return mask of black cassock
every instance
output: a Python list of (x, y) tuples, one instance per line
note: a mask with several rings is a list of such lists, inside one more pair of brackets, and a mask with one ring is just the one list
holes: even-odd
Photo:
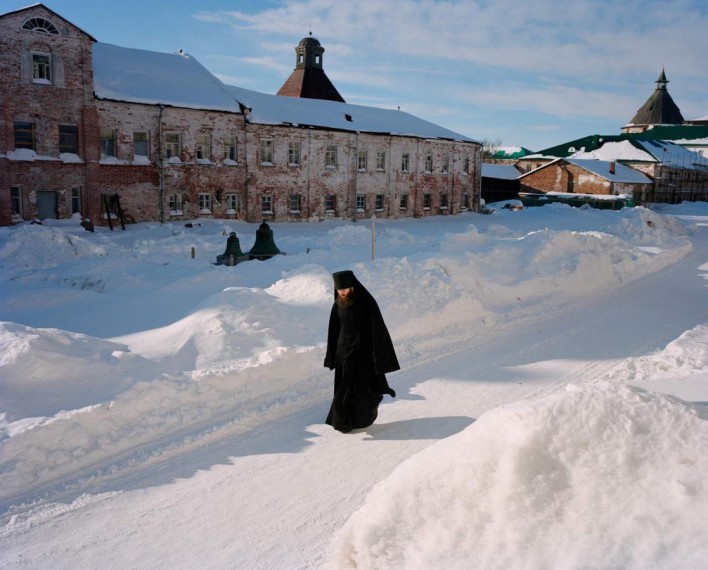
[(345, 432), (370, 426), (376, 419), (379, 405), (385, 393), (395, 398), (395, 391), (389, 387), (385, 375), (400, 368), (390, 336), (376, 301), (356, 279), (354, 289), (355, 301), (350, 307), (343, 307), (335, 301), (330, 314), (327, 348), (324, 366), (335, 370), (334, 396), (326, 422), (337, 430)]

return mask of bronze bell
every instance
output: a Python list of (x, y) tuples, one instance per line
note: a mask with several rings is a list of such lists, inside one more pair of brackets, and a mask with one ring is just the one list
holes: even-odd
[(252, 259), (265, 260), (282, 253), (274, 243), (273, 232), (264, 220), (256, 232), (256, 241), (249, 253), (249, 258)]
[(242, 261), (248, 260), (248, 256), (241, 251), (239, 240), (235, 232), (231, 232), (227, 240), (226, 251), (221, 255), (217, 255), (217, 265), (235, 265)]

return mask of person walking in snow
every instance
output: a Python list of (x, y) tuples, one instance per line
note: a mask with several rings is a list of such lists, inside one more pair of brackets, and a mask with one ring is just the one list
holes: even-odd
[(351, 270), (333, 273), (334, 287), (334, 301), (330, 315), (324, 366), (335, 371), (334, 384), (334, 395), (326, 423), (341, 432), (346, 433), (352, 430), (371, 426), (377, 417), (379, 405), (385, 393), (395, 398), (395, 391), (389, 387), (385, 374), (400, 369), (391, 339), (380, 310), (374, 298), (358, 280)]

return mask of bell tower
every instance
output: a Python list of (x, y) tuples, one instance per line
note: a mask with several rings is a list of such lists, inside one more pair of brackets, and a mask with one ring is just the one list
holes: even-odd
[(345, 102), (342, 97), (326, 75), (323, 68), (323, 54), (325, 50), (317, 39), (310, 32), (309, 36), (302, 39), (295, 49), (296, 55), (296, 66), (290, 76), (278, 91), (276, 95), (304, 98), (329, 100), (341, 102)]

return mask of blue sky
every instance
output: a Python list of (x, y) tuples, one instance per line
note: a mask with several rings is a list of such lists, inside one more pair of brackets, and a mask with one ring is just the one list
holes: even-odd
[[(332, 0), (44, 0), (44, 4), (103, 43), (164, 52), (186, 51), (228, 84), (275, 94), (295, 66), (295, 45), (311, 31), (325, 48), (324, 70), (347, 102), (403, 110), (472, 138), (538, 150), (591, 134), (617, 134), (651, 94), (662, 68), (666, 71), (669, 92), (687, 120), (708, 115), (708, 4), (703, 0), (592, 0), (519, 2), (514, 0), (359, 0), (352, 2)], [(0, 14), (33, 4), (29, 0), (0, 0)]]

